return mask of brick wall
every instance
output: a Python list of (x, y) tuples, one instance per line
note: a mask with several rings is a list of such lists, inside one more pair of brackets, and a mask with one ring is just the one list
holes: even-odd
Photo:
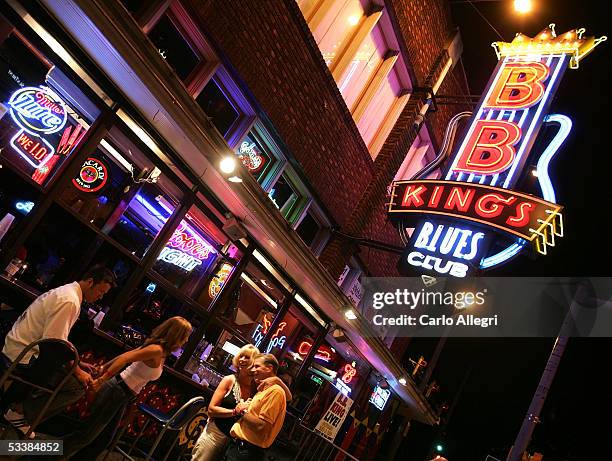
[[(276, 131), (324, 207), (341, 229), (353, 235), (382, 241), (395, 246), (402, 246), (396, 230), (387, 220), (385, 205), (385, 191), (415, 137), (411, 129), (421, 102), (416, 94), (410, 101), (374, 163), (329, 72), (295, 1), (283, 0), (256, 2), (249, 0), (191, 0), (191, 6), (223, 62), (238, 75)], [(435, 69), (452, 28), (448, 9), (445, 0), (388, 0), (386, 7), (396, 17), (398, 30), (404, 37), (411, 72), (416, 79), (415, 86), (423, 85)], [(372, 275), (396, 275), (397, 254), (361, 248), (360, 256)], [(426, 116), (436, 142), (440, 144), (448, 120), (461, 109), (456, 106), (439, 106), (439, 110)], [(347, 253), (346, 242), (333, 242), (320, 258), (334, 276), (344, 268)], [(463, 92), (460, 63), (455, 69), (456, 78), (447, 78), (440, 91), (448, 95)]]
[(196, 11), (207, 34), (218, 49), (219, 55), (233, 67), (273, 125), (288, 149), (288, 154), (296, 159), (323, 205), (338, 224), (343, 225), (372, 176), (372, 162), (368, 151), (329, 72), (295, 1), (212, 0), (198, 1), (192, 0), (191, 10)]

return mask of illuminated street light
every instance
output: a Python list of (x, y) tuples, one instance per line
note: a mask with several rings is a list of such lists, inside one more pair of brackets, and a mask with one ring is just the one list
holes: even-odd
[(347, 309), (345, 312), (345, 317), (350, 320), (354, 320), (357, 319), (357, 315), (355, 313), (352, 309)]
[(226, 174), (232, 174), (236, 167), (236, 161), (234, 157), (232, 156), (227, 156), (220, 161), (219, 167), (221, 171), (222, 172)]
[(407, 384), (407, 380), (403, 377), (402, 377), (398, 379), (398, 381), (400, 384), (405, 386)]
[(529, 13), (533, 9), (533, 5), (531, 0), (514, 0), (514, 8), (518, 13), (523, 14)]

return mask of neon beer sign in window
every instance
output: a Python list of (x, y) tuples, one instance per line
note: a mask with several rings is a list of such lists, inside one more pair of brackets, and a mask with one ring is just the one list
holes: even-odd
[(24, 87), (14, 92), (8, 102), (11, 117), (16, 125), (20, 128), (10, 141), (11, 147), (20, 154), (22, 158), (35, 168), (42, 168), (54, 155), (56, 149), (43, 137), (60, 131), (67, 123), (67, 110), (63, 101), (49, 88), (41, 86), (42, 87)]
[[(414, 270), (464, 277), (471, 273), (500, 265), (531, 247), (536, 253), (545, 254), (563, 234), (562, 208), (557, 202), (548, 169), (550, 161), (568, 135), (571, 128), (571, 120), (564, 115), (547, 114), (554, 94), (567, 67), (577, 68), (580, 60), (607, 38), (583, 37), (584, 29), (574, 30), (557, 37), (553, 24), (532, 39), (519, 33), (511, 43), (499, 42), (494, 43), (499, 61), (463, 139), (452, 156), (441, 180), (416, 179), (407, 181), (395, 181), (392, 185), (388, 211), (408, 244), (399, 264), (399, 271), (407, 275)], [(531, 152), (543, 124), (558, 125), (557, 133), (542, 152)], [(530, 191), (517, 191), (517, 185), (530, 183), (520, 179), (533, 173), (537, 178), (540, 198)], [(416, 228), (411, 237), (407, 236), (406, 228)]]
[(183, 220), (174, 232), (172, 236), (160, 253), (157, 259), (175, 265), (189, 272), (202, 264), (204, 260), (208, 260), (210, 256), (216, 254), (216, 251), (203, 239), (199, 235), (196, 231)]

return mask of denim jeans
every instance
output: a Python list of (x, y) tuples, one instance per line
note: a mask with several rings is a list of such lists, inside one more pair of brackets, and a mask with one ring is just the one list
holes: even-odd
[(236, 439), (231, 441), (226, 452), (226, 461), (263, 461), (265, 458), (265, 449), (256, 446), (240, 439)]
[(98, 392), (92, 405), (89, 417), (82, 421), (77, 430), (64, 437), (64, 448), (62, 460), (94, 460), (109, 445), (118, 426), (122, 411), (135, 396), (118, 384), (117, 379), (113, 378), (103, 384)]

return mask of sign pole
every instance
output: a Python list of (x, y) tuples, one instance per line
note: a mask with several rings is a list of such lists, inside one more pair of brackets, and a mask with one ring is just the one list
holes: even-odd
[(559, 334), (556, 339), (541, 378), (521, 427), (514, 443), (505, 461), (521, 461), (522, 457), (531, 439), (535, 426), (539, 421), (539, 417), (549, 391), (555, 376), (568, 342), (569, 336), (574, 326), (574, 313), (579, 295), (584, 289), (584, 285), (580, 284), (571, 302), (570, 307), (562, 325)]

